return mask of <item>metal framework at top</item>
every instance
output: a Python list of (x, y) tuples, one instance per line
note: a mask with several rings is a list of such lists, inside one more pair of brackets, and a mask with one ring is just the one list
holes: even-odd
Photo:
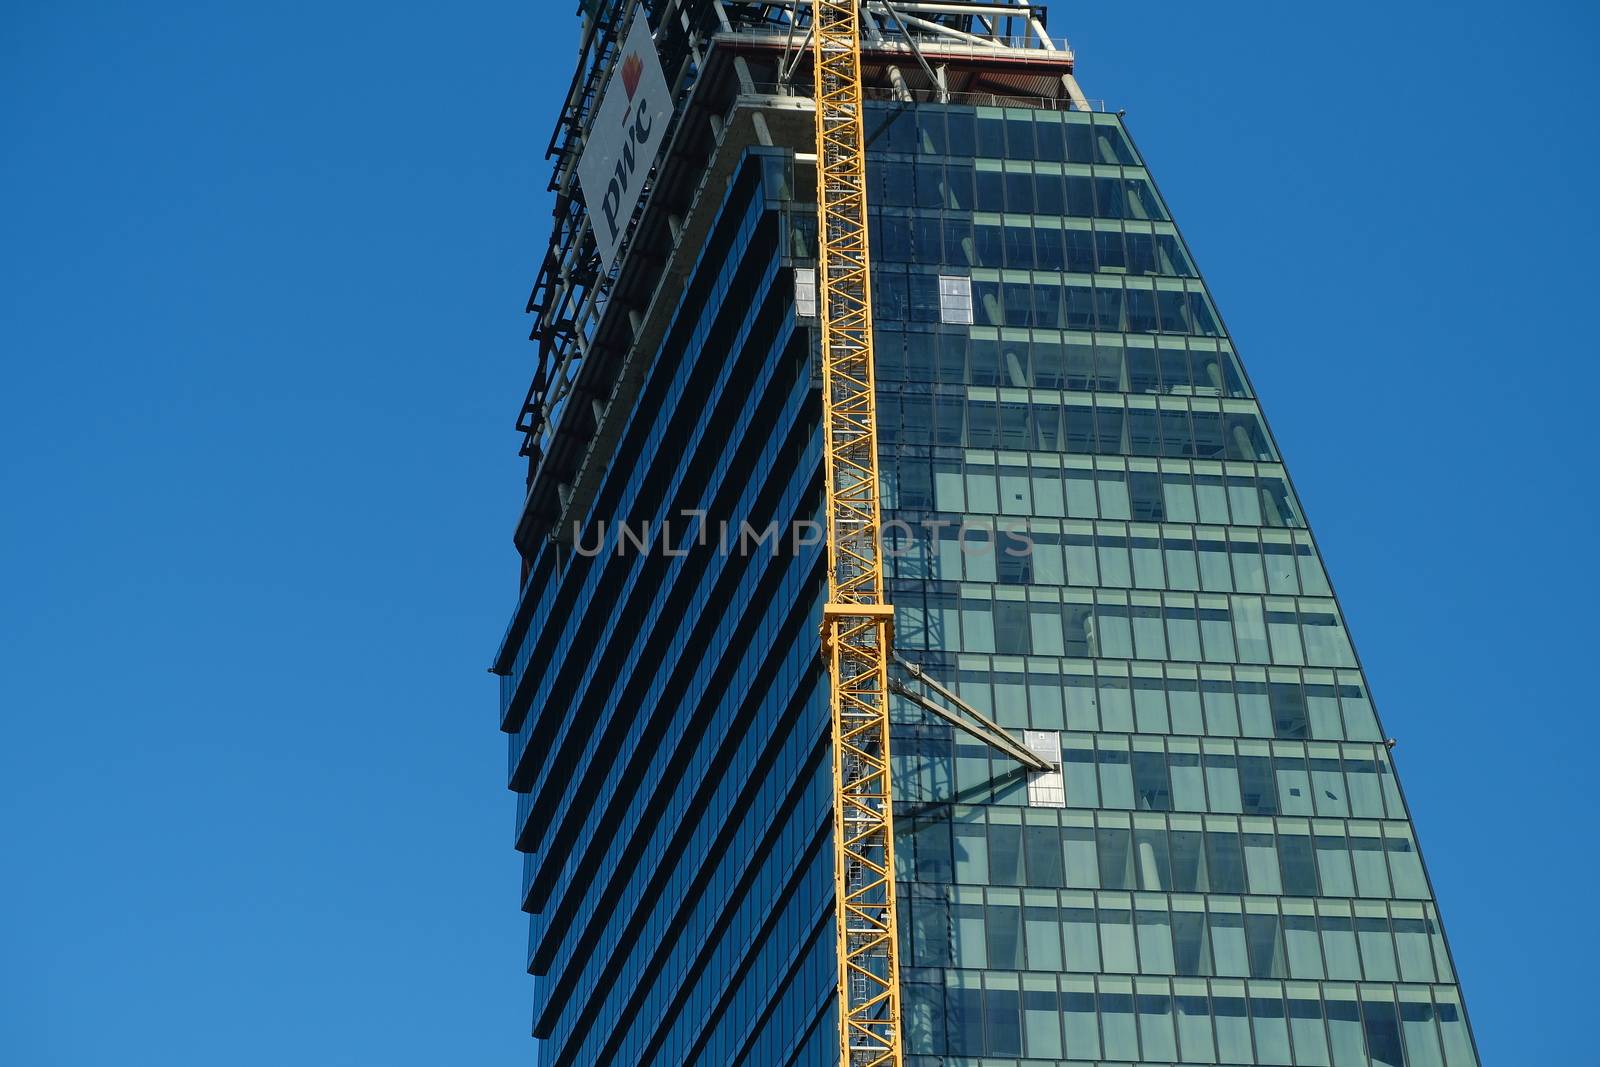
[[(737, 94), (764, 93), (805, 97), (811, 81), (802, 65), (814, 52), (814, 27), (824, 9), (845, 6), (804, 0), (772, 3), (740, 0), (585, 0), (576, 68), (546, 152), (554, 163), (549, 189), (556, 194), (552, 234), (526, 307), (535, 320), (529, 337), (539, 345), (532, 380), (517, 419), (530, 487), (517, 540), (527, 558), (543, 535), (563, 531), (580, 468), (611, 400), (614, 372), (631, 344), (665, 252), (661, 242), (677, 239), (667, 224), (693, 191), (667, 187), (661, 197), (651, 195), (658, 183), (692, 181), (699, 161), (690, 150), (674, 173), (664, 176), (660, 166), (683, 151)], [(864, 0), (855, 10), (859, 44), (869, 59), (863, 92), (869, 97), (990, 102), (1058, 95), (1015, 79), (972, 73), (1033, 57), (1070, 71), (1071, 51), (1046, 32), (1046, 6), (1021, 0)], [(678, 103), (675, 130), (641, 201), (639, 224), (612, 273), (602, 272), (576, 172), (602, 88), (610, 75), (636, 2), (649, 22), (666, 77)], [(732, 56), (752, 57), (732, 85), (703, 86)], [(1087, 107), (1068, 73), (1060, 98)], [(637, 248), (646, 229), (653, 231), (649, 247)], [(646, 227), (652, 211), (667, 216)]]

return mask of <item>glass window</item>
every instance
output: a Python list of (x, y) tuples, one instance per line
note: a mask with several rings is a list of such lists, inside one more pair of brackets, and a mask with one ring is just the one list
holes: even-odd
[(941, 275), (937, 277), (939, 318), (943, 323), (972, 325), (973, 321), (973, 306), (971, 282), (970, 277)]
[(1085, 990), (1064, 991), (1061, 997), (1066, 1038), (1066, 1049), (1068, 1056), (1074, 1059), (1097, 1060), (1101, 1058), (1098, 1018), (1093, 991)]
[(1241, 525), (1262, 526), (1259, 496), (1253, 478), (1228, 478), (1227, 485), (1230, 505), (1235, 523)]
[(1195, 609), (1186, 605), (1169, 603), (1166, 610), (1167, 633), (1171, 659), (1194, 662), (1202, 659), (1198, 622)]
[(1229, 1064), (1243, 1064), (1252, 1062), (1254, 1058), (1250, 1031), (1242, 988), (1238, 989), (1238, 995), (1223, 995), (1222, 990), (1228, 988), (1231, 994), (1233, 988), (1225, 983), (1217, 983), (1213, 1001), (1218, 1051), (1221, 1062)]
[(1334, 1067), (1368, 1067), (1370, 1062), (1366, 1054), (1366, 1048), (1359, 1008), (1355, 1001), (1330, 991), (1324, 1000)]
[(1063, 1054), (1061, 1016), (1058, 1009), (1057, 994), (1054, 988), (1042, 986), (1036, 987), (1028, 985), (1025, 978), (1023, 994), (1024, 1020), (1026, 1053), (1030, 1058), (1058, 1060)]
[(1302, 589), (1307, 595), (1322, 596), (1331, 596), (1332, 592), (1320, 561), (1307, 534), (1295, 534), (1294, 550)]
[(985, 990), (987, 1049), (990, 1055), (1015, 1056), (1022, 1054), (1022, 1046), (1019, 991), (1014, 988), (991, 988)]
[(1207, 733), (1216, 736), (1238, 736), (1240, 732), (1240, 722), (1237, 702), (1232, 684), (1224, 680), (1206, 679), (1201, 682)]
[[(1100, 534), (1094, 539), (1101, 577), (1101, 585), (1114, 585), (1119, 589), (1128, 589), (1133, 583), (1133, 566), (1128, 555), (1128, 539), (1110, 534)], [(1133, 655), (1133, 646), (1127, 645), (1126, 657)]]
[[(1118, 677), (1103, 674), (1099, 680), (1099, 706), (1102, 728), (1107, 731), (1131, 732), (1134, 727), (1128, 680), (1124, 677)], [(1129, 794), (1131, 799), (1131, 777)]]
[(1196, 537), (1196, 544), (1202, 588), (1211, 591), (1226, 592), (1232, 589), (1232, 578), (1228, 560), (1227, 542), (1219, 535), (1202, 534)]
[(1031, 116), (1026, 115), (1018, 116), (1013, 112), (1008, 114), (1005, 123), (1007, 148), (1006, 158), (1014, 160), (1027, 160), (1035, 158), (1037, 153)]
[(1443, 1046), (1448, 1058), (1449, 1067), (1477, 1067), (1477, 1061), (1468, 1032), (1463, 1011), (1457, 994), (1450, 990), (1439, 990), (1436, 994), (1436, 1008)]
[[(1340, 672), (1338, 690), (1348, 736), (1352, 740), (1378, 741), (1382, 738), (1373, 709), (1358, 675), (1348, 672)], [(1399, 807), (1391, 803), (1390, 811), (1399, 811)], [(1392, 802), (1398, 800), (1398, 792), (1389, 798)]]
[(1314, 837), (1317, 868), (1323, 892), (1326, 896), (1345, 897), (1354, 896), (1355, 882), (1345, 838), (1341, 835), (1318, 833)]
[(1257, 481), (1265, 525), (1273, 527), (1297, 527), (1303, 525), (1293, 504), (1286, 484), (1282, 478), (1262, 478)]
[(1284, 1002), (1277, 996), (1265, 996), (1253, 994), (1249, 999), (1257, 1058), (1255, 1062), (1261, 1064), (1288, 1065), (1292, 1063), (1290, 1053), (1289, 1036)]
[[(1160, 607), (1152, 604), (1134, 604), (1130, 609), (1136, 657), (1146, 660), (1159, 660), (1168, 658), (1164, 624)], [(1141, 715), (1139, 729), (1144, 732), (1168, 733), (1164, 705), (1159, 688), (1151, 692), (1143, 706), (1148, 709), (1147, 715)], [(1134, 547), (1133, 553), (1137, 578), (1140, 567), (1141, 549)], [(1135, 546), (1146, 539), (1132, 539)], [(1153, 538), (1148, 540), (1150, 544), (1156, 543)]]
[(1099, 516), (1106, 519), (1127, 519), (1131, 517), (1131, 508), (1124, 474), (1120, 471), (1109, 471), (1103, 470), (1097, 473), (1096, 481), (1099, 497)]
[[(1068, 887), (1097, 888), (1099, 884), (1097, 852), (1093, 827), (1068, 826), (1063, 829), (1064, 871)], [(1069, 797), (1074, 793), (1070, 783), (1068, 787)], [(1068, 751), (1064, 749), (1064, 757)]]
[[(1168, 579), (1168, 587), (1175, 590), (1199, 590), (1200, 584), (1193, 539), (1164, 534), (1163, 541), (1164, 555)], [(1263, 634), (1263, 648), (1265, 641)]]
[(983, 906), (979, 904), (952, 904), (952, 912), (955, 922), (955, 965), (965, 968), (983, 968), (988, 966), (986, 925)]
[(1171, 915), (1175, 970), (1177, 974), (1195, 976), (1209, 975), (1213, 973), (1212, 957), (1204, 912), (1175, 911)]
[(1202, 707), (1197, 683), (1194, 679), (1168, 678), (1168, 700), (1173, 731), (1179, 734), (1200, 734), (1204, 732)]
[(1274, 912), (1249, 912), (1244, 917), (1250, 975), (1257, 978), (1287, 978), (1284, 950), (1279, 937), (1279, 916)]
[(1170, 832), (1169, 838), (1172, 866), (1173, 889), (1178, 892), (1204, 892), (1208, 887), (1204, 841), (1201, 831), (1175, 830)]
[(1023, 884), (1021, 865), (1021, 826), (991, 821), (988, 827), (989, 849), (990, 885), (1017, 886)]
[(1134, 1060), (1139, 1058), (1137, 1034), (1132, 994), (1125, 992), (1107, 992), (1103, 984), (1100, 999), (1100, 1005), (1105, 1057), (1109, 1059)]
[(1200, 410), (1191, 411), (1191, 418), (1195, 440), (1194, 455), (1201, 458), (1214, 459), (1222, 457), (1225, 451), (1222, 439), (1222, 430), (1221, 417), (1219, 413)]
[(1168, 1061), (1176, 1058), (1176, 1043), (1174, 1035), (1171, 1004), (1171, 998), (1163, 994), (1139, 992), (1136, 997), (1140, 1039), (1143, 1050), (1143, 1059)]
[(946, 988), (948, 1034), (951, 1051), (971, 1055), (981, 1055), (984, 1045), (982, 1001), (982, 990), (976, 987), (953, 985)]
[(1361, 835), (1357, 831), (1359, 824), (1351, 832), (1349, 842), (1358, 894), (1364, 897), (1387, 897), (1392, 894), (1386, 865), (1383, 861), (1383, 843), (1379, 838)]
[(1165, 758), (1160, 751), (1135, 751), (1131, 753), (1134, 787), (1138, 809), (1148, 811), (1168, 811), (1173, 809), (1172, 796)]
[(1097, 152), (1096, 158), (1098, 162), (1109, 164), (1137, 165), (1138, 161), (1123, 131), (1110, 116), (1096, 115), (1093, 127)]
[(1002, 654), (1022, 655), (1032, 653), (1031, 628), (1027, 603), (1001, 600), (994, 603), (994, 618), (995, 650)]
[(1258, 680), (1262, 673), (1239, 671), (1240, 678), (1236, 685), (1240, 710), (1241, 730), (1245, 737), (1269, 737), (1273, 735), (1269, 701), (1266, 685)]
[(1210, 798), (1210, 811), (1225, 813), (1239, 813), (1243, 811), (1243, 807), (1236, 758), (1230, 755), (1208, 751), (1204, 756), (1207, 786)]
[(1405, 1067), (1395, 1005), (1389, 999), (1370, 999), (1363, 993), (1361, 1007), (1369, 1055), (1375, 1067)]
[(1406, 982), (1434, 982), (1435, 978), (1432, 953), (1425, 919), (1418, 917), (1401, 917), (1397, 915), (1393, 920), (1400, 978)]
[(1297, 757), (1279, 756), (1274, 760), (1279, 800), (1283, 815), (1313, 815), (1313, 806), (1310, 779), (1305, 760)]
[(1028, 885), (1043, 888), (1061, 888), (1065, 886), (1060, 832), (1052, 825), (1028, 825), (1024, 830)]
[(1062, 970), (1062, 954), (1058, 911), (1055, 907), (1025, 906), (1024, 911), (1027, 963), (1030, 970), (1054, 973)]
[[(1065, 691), (1066, 699), (1066, 718), (1068, 730), (1098, 730), (1097, 703), (1093, 680), (1087, 677), (1075, 676), (1067, 678)], [(1068, 626), (1069, 643), (1073, 637), (1071, 620), (1075, 612), (1088, 612), (1087, 606), (1065, 605), (1064, 612), (1069, 621)], [(1088, 739), (1073, 739), (1072, 746), (1092, 747)], [(1087, 761), (1093, 763), (1091, 754)], [(1092, 788), (1091, 795), (1098, 795)]]
[[(1229, 549), (1236, 588), (1241, 592), (1264, 593), (1268, 591), (1259, 542), (1252, 537), (1247, 538), (1234, 533), (1229, 539)], [(1236, 504), (1234, 510), (1236, 516), (1239, 510)], [(1229, 488), (1231, 493), (1233, 486), (1230, 481)]]
[(1208, 598), (1202, 598), (1196, 612), (1199, 625), (1204, 657), (1207, 662), (1233, 662), (1235, 658), (1233, 631), (1229, 614), (1222, 598), (1209, 598), (1213, 603), (1207, 603)]
[(1315, 861), (1310, 838), (1302, 834), (1281, 833), (1278, 838), (1278, 848), (1283, 879), (1284, 893), (1291, 896), (1314, 896), (1319, 895)]
[(1065, 127), (1067, 150), (1067, 162), (1090, 163), (1096, 160), (1096, 149), (1091, 127), (1088, 121), (1078, 122), (1074, 120), (1074, 116), (1068, 115)]
[(1287, 962), (1290, 975), (1298, 979), (1323, 979), (1324, 973), (1318, 931), (1314, 916), (1307, 914), (1285, 914), (1282, 920)]
[(1031, 214), (1035, 208), (1034, 184), (1033, 175), (1029, 172), (1007, 171), (1004, 176), (1006, 211), (1018, 214)]
[(988, 851), (988, 839), (981, 818), (981, 811), (954, 824), (955, 848), (954, 853), (956, 882), (968, 884), (988, 884), (989, 876)]
[(1266, 619), (1269, 638), (1272, 649), (1274, 664), (1300, 666), (1306, 662), (1300, 636), (1297, 613), (1292, 602), (1281, 602), (1268, 600), (1266, 608)]
[(1237, 913), (1221, 913), (1214, 911), (1209, 915), (1209, 921), (1216, 975), (1246, 977), (1250, 974), (1248, 948), (1244, 930), (1243, 916)]
[(1329, 1067), (1330, 1062), (1321, 1006), (1314, 989), (1309, 989), (1304, 996), (1297, 996), (1291, 991), (1288, 1001), (1289, 1022), (1296, 1063), (1310, 1067)]
[(1322, 942), (1328, 977), (1336, 980), (1355, 981), (1361, 977), (1359, 955), (1351, 918), (1347, 915), (1334, 915), (1326, 914), (1321, 917)]
[(1221, 476), (1203, 475), (1195, 475), (1194, 486), (1198, 507), (1199, 519), (1201, 523), (1213, 525), (1226, 525), (1229, 521), (1226, 492)]
[(1095, 193), (1095, 214), (1102, 218), (1119, 219), (1128, 217), (1127, 189), (1123, 179), (1116, 177), (1097, 177), (1092, 179)]
[(1174, 996), (1173, 1003), (1177, 1025), (1177, 1036), (1183, 1062), (1190, 1063), (1211, 1064), (1216, 1062), (1216, 1052), (1212, 1034), (1211, 1015), (1202, 986), (1197, 986), (1195, 992)]
[[(1073, 273), (1093, 273), (1096, 263), (1093, 231), (1086, 229), (1066, 228), (1064, 232), (1064, 241), (1065, 271)], [(1067, 179), (1069, 190), (1073, 179)]]
[(1280, 895), (1283, 891), (1277, 852), (1273, 835), (1269, 833), (1245, 833), (1243, 837), (1243, 843), (1247, 878), (1250, 892), (1254, 894)]
[[(1310, 736), (1310, 727), (1304, 692), (1298, 682), (1274, 682), (1268, 685), (1269, 702), (1272, 710), (1274, 735), (1279, 738), (1301, 740)], [(1324, 762), (1332, 762), (1337, 768), (1337, 760), (1331, 761), (1313, 761), (1313, 765)], [(1340, 782), (1339, 789), (1343, 788)]]
[(959, 109), (919, 109), (923, 111), (937, 114), (942, 110), (946, 117), (947, 140), (949, 156), (960, 158), (970, 158), (979, 154), (975, 118), (972, 112)]
[[(997, 115), (988, 115), (980, 114), (976, 121), (976, 155), (997, 159), (1007, 158), (1004, 121)], [(952, 136), (956, 132), (952, 125)]]
[[(1074, 971), (1096, 972), (1101, 970), (1099, 943), (1099, 928), (1092, 908), (1064, 908), (1062, 912), (1063, 936), (1067, 969)], [(1069, 1035), (1069, 1049), (1072, 1042)]]
[(1057, 116), (1048, 112), (1040, 112), (1035, 117), (1035, 133), (1037, 145), (1037, 158), (1044, 161), (1055, 162), (1062, 162), (1067, 159), (1065, 138), (1062, 125)]
[(1141, 910), (1136, 913), (1138, 944), (1141, 974), (1174, 974), (1175, 966), (1170, 913), (1165, 910)]
[(1385, 839), (1385, 846), (1393, 879), (1395, 896), (1403, 898), (1424, 899), (1430, 896), (1418, 851), (1408, 829), (1402, 826), (1389, 826)]
[(948, 140), (946, 136), (946, 110), (942, 108), (917, 108), (912, 112), (916, 125), (918, 140), (918, 151), (926, 155), (945, 155), (948, 151)]
[(1445, 1067), (1438, 1031), (1435, 1022), (1435, 1009), (1424, 991), (1401, 993), (1400, 1017), (1408, 1067)]
[(1277, 813), (1276, 790), (1270, 758), (1264, 756), (1239, 756), (1238, 764), (1244, 811), (1248, 814), (1270, 815)]
[(1136, 887), (1131, 846), (1130, 831), (1126, 829), (1101, 826), (1097, 832), (1097, 845), (1099, 862), (1100, 884), (1104, 889), (1129, 890)]
[(1130, 232), (1125, 235), (1128, 273), (1136, 275), (1148, 275), (1171, 272), (1162, 270), (1158, 259), (1155, 235), (1143, 232)]
[(1168, 759), (1173, 796), (1173, 809), (1180, 811), (1201, 812), (1206, 811), (1206, 799), (1199, 754), (1195, 752), (1170, 751)]
[[(1067, 514), (1076, 518), (1094, 518), (1099, 512), (1095, 489), (1095, 480), (1093, 472), (1085, 470), (1069, 469), (1064, 474)], [(1075, 580), (1074, 584), (1098, 585), (1091, 553), (1090, 558), (1077, 562), (1081, 572), (1088, 576), (1086, 581)], [(1074, 574), (1072, 556), (1068, 555), (1068, 575)], [(1084, 415), (1069, 409), (1069, 422), (1074, 415), (1081, 419)], [(1088, 543), (1088, 538), (1070, 543)]]
[(1190, 277), (1194, 277), (1198, 274), (1180, 240), (1173, 234), (1155, 234), (1154, 262), (1151, 273)]
[(1399, 976), (1394, 947), (1387, 919), (1375, 916), (1356, 916), (1356, 929), (1359, 949), (1366, 978), (1370, 981), (1397, 981)]

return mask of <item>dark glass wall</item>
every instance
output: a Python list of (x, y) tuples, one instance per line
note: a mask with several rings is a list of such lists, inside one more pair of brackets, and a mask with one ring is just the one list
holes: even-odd
[(816, 545), (778, 554), (740, 540), (739, 532), (814, 517), (820, 484), (816, 389), (807, 332), (795, 326), (792, 279), (780, 256), (790, 173), (785, 153), (751, 152), (731, 184), (697, 263), (592, 507), (576, 535), (544, 547), (524, 592), (529, 626), (508, 636), (518, 651), (502, 687), (512, 786), (519, 792), (518, 843), (528, 854), (524, 889), (540, 1064), (825, 1063), (838, 1056), (827, 1014), (834, 978), (826, 695), (816, 656), (822, 561)]

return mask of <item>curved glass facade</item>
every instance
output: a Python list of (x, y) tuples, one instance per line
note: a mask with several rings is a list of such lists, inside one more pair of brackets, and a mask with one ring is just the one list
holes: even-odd
[[(1390, 1067), (1475, 1067), (1476, 1059), (1435, 905), (1386, 746), (1337, 602), (1256, 399), (1191, 257), (1118, 117), (1101, 113), (924, 105), (873, 108), (871, 170), (883, 460), (899, 651), (1008, 729), (1055, 735), (1061, 750), (1065, 806), (1040, 806), (1020, 765), (904, 702), (895, 734), (908, 1063), (1022, 1067), (1041, 1063), (1386, 1065)], [(970, 311), (941, 303), (940, 279), (970, 279)]]

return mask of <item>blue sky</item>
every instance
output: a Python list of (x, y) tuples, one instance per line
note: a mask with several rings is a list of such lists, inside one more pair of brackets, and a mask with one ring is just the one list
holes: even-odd
[[(531, 1064), (512, 816), (488, 662), (512, 602), (517, 563), (508, 543), (521, 485), (512, 424), (532, 363), (522, 308), (549, 224), (543, 152), (578, 34), (563, 4), (205, 5), (45, 5), (12, 11), (0, 47), (0, 304), (6, 384), (0, 395), (6, 611), (0, 612), (0, 855), (0, 1058), (26, 1066)], [(1596, 925), (1575, 914), (1596, 874), (1592, 813), (1594, 578), (1595, 247), (1595, 8), (1533, 0), (1504, 5), (1057, 5), (1053, 30), (1072, 37), (1087, 93), (1128, 110), (1130, 123), (1229, 321), (1311, 515), (1397, 752), (1487, 1063), (1581, 1062), (1592, 1055), (1587, 996)]]

